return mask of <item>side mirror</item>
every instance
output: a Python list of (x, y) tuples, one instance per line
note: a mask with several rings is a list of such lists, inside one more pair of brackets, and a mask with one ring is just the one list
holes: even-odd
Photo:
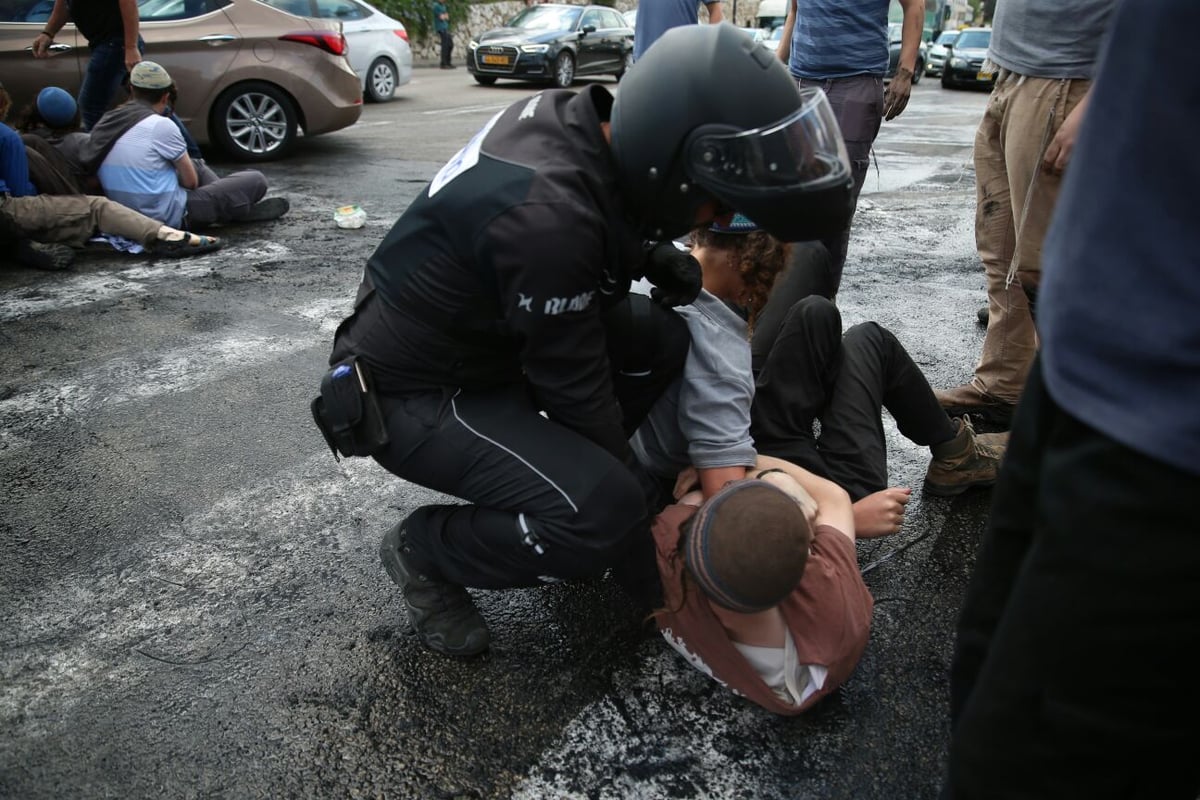
[(596, 32), (596, 26), (592, 24), (587, 24), (582, 27), (581, 32), (581, 36), (587, 34)]

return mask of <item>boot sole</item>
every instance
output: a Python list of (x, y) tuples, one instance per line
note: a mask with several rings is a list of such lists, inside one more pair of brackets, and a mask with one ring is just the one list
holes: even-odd
[[(470, 637), (462, 647), (450, 647), (439, 637), (429, 637), (414, 621), (412, 612), (405, 597), (404, 603), (410, 626), (419, 640), (429, 649), (442, 654), (457, 657), (468, 657), (478, 655), (487, 650), (490, 644), (490, 633), (483, 627), (481, 637)], [(400, 554), (400, 539), (403, 532), (403, 523), (398, 523), (385, 534), (379, 548), (380, 559), (389, 577), (403, 592), (406, 584), (410, 579), (410, 574), (403, 564)]]
[(927, 479), (924, 484), (925, 492), (934, 496), (943, 497), (952, 497), (960, 495), (972, 489), (983, 488), (989, 488), (995, 485), (995, 479), (952, 485), (938, 484), (931, 482)]

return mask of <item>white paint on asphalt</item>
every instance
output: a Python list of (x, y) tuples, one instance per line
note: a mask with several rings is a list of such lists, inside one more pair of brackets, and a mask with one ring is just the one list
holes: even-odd
[(70, 275), (53, 282), (44, 282), (0, 295), (0, 322), (76, 307), (96, 302), (149, 293), (153, 287), (166, 281), (201, 277), (231, 264), (262, 264), (276, 262), (292, 256), (291, 248), (272, 242), (265, 242), (252, 246), (233, 247), (205, 255), (181, 259), (163, 259), (121, 270), (108, 270)]

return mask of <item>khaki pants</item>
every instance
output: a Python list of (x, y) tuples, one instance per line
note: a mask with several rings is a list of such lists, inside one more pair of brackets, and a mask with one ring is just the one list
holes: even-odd
[(153, 243), (162, 224), (154, 220), (104, 197), (80, 195), (36, 195), (38, 196), (0, 198), (0, 215), (6, 218), (0, 229), (12, 231), (19, 237), (40, 242), (82, 245), (98, 231), (121, 236), (146, 245)]
[(1087, 92), (1091, 81), (1033, 78), (1001, 70), (976, 136), (974, 149), (977, 189), (976, 244), (988, 280), (989, 322), (981, 357), (972, 382), (977, 389), (997, 399), (1015, 403), (1019, 398), (1039, 344), (1025, 289), (1035, 290), (1040, 282), (1042, 246), (1061, 185), (1062, 176), (1043, 172), (1040, 167), (1045, 150), (1067, 116)]

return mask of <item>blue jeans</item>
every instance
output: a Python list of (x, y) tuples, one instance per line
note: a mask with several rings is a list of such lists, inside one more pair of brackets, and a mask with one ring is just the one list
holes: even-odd
[[(106, 41), (90, 43), (91, 54), (80, 89), (78, 101), (81, 113), (82, 129), (89, 132), (112, 104), (120, 89), (127, 72), (124, 59), (124, 38), (114, 38)], [(144, 49), (144, 44), (139, 36), (139, 50)]]

